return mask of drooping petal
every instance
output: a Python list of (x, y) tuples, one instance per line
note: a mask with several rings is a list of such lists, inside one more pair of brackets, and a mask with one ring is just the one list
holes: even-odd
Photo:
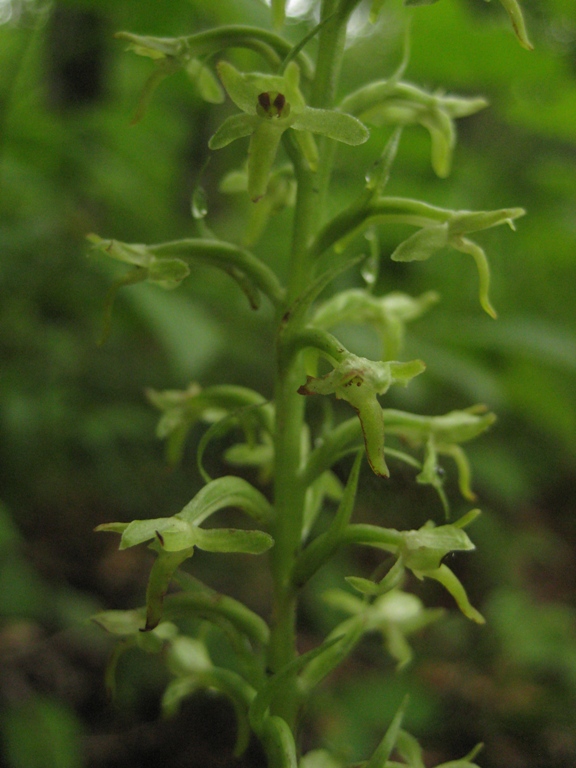
[(257, 118), (258, 123), (252, 135), (250, 143), (247, 168), (248, 174), (248, 192), (253, 202), (257, 201), (266, 194), (269, 178), (282, 135), (283, 129), (274, 122)]

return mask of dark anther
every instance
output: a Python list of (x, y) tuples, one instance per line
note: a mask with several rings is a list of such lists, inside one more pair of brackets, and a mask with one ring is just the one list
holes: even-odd
[(275, 99), (274, 100), (273, 104), (276, 108), (277, 109), (279, 114), (281, 113), (285, 105), (286, 101), (285, 97), (282, 93), (278, 93)]
[(264, 110), (268, 111), (271, 105), (270, 96), (268, 92), (263, 92), (258, 95), (258, 101), (260, 105)]

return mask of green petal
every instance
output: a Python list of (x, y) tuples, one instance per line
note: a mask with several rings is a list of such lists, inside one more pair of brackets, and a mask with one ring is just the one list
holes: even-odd
[(453, 597), (462, 613), (468, 618), (479, 624), (485, 624), (485, 619), (471, 604), (465, 590), (462, 584), (452, 571), (443, 563), (438, 569), (432, 571), (428, 571), (424, 574), (427, 578), (431, 578), (442, 584)]
[(399, 262), (422, 261), (429, 258), (442, 248), (446, 246), (448, 242), (449, 228), (447, 223), (423, 227), (400, 244), (391, 255), (391, 260)]
[(454, 237), (450, 239), (450, 245), (460, 252), (471, 255), (475, 259), (479, 277), (479, 298), (481, 306), (492, 318), (496, 319), (497, 315), (496, 311), (490, 303), (489, 296), (490, 273), (487, 259), (484, 250), (475, 242), (463, 237)]
[(432, 144), (431, 160), (434, 171), (440, 178), (446, 178), (449, 174), (451, 166), (452, 156), (456, 140), (456, 135), (453, 122), (446, 112), (440, 108), (435, 108), (420, 116), (419, 121), (429, 132)]
[(217, 130), (208, 143), (209, 149), (216, 150), (222, 148), (234, 141), (252, 134), (258, 124), (258, 118), (243, 113), (233, 115), (227, 118)]
[(350, 145), (360, 145), (369, 139), (369, 132), (362, 122), (351, 115), (333, 110), (315, 109), (307, 106), (297, 117), (292, 126), (298, 130), (304, 130), (323, 135)]

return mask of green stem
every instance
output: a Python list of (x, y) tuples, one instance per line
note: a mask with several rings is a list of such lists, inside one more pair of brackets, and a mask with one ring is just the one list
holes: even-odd
[[(325, 144), (320, 147), (319, 173), (310, 170), (295, 144), (289, 140), (284, 143), (294, 166), (298, 189), (294, 218), (287, 295), (277, 337), (278, 362), (275, 389), (276, 414), (274, 503), (275, 507), (275, 546), (271, 551), (274, 586), (274, 601), (269, 653), (269, 667), (276, 672), (296, 659), (296, 623), (297, 593), (291, 579), (294, 564), (300, 552), (305, 489), (300, 473), (303, 462), (302, 447), (305, 400), (297, 391), (305, 379), (301, 355), (291, 356), (287, 348), (304, 324), (304, 318), (291, 315), (289, 308), (309, 285), (313, 275), (313, 262), (310, 256), (309, 245), (316, 233), (322, 217), (322, 203), (329, 182), (332, 164), (332, 153)], [(347, 15), (339, 13), (323, 27), (320, 37), (316, 73), (312, 86), (312, 103), (316, 106), (332, 106), (344, 48)], [(294, 730), (301, 700), (295, 673), (287, 676), (282, 691), (271, 704), (271, 714), (281, 716)], [(342, 5), (334, 0), (323, 0), (322, 19), (327, 17)]]

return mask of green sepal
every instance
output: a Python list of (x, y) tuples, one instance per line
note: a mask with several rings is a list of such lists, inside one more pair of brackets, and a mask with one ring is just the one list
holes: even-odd
[(259, 121), (257, 117), (242, 113), (229, 116), (219, 127), (209, 140), (208, 145), (210, 149), (215, 150), (220, 149), (227, 146), (234, 141), (241, 138), (249, 136), (253, 133)]
[(97, 624), (110, 634), (120, 637), (128, 637), (132, 635), (136, 635), (140, 632), (145, 614), (144, 609), (132, 609), (128, 610), (109, 610), (101, 612), (91, 617), (92, 621)]
[(259, 73), (243, 73), (226, 61), (222, 61), (216, 66), (219, 76), (226, 91), (236, 106), (245, 113), (254, 116), (258, 115), (259, 94), (263, 92), (274, 92), (283, 94), (290, 107), (290, 114), (286, 117), (276, 118), (278, 123), (286, 127), (290, 125), (294, 117), (304, 109), (305, 103), (299, 88), (299, 66), (294, 62), (289, 62), (283, 75), (271, 75)]
[(404, 578), (405, 569), (402, 560), (398, 558), (380, 582), (376, 583), (368, 579), (352, 576), (346, 577), (346, 581), (357, 591), (364, 595), (371, 596), (375, 596), (382, 595), (400, 586)]

